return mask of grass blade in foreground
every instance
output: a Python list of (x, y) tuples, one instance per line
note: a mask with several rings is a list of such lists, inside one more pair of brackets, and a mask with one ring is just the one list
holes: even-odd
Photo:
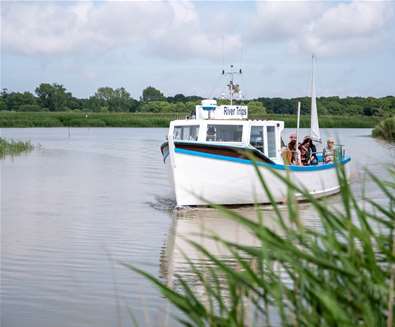
[[(338, 167), (338, 176), (341, 187), (341, 210), (326, 205), (325, 201), (317, 200), (286, 177), (278, 175), (279, 180), (288, 186), (289, 191), (286, 216), (275, 205), (275, 216), (279, 230), (265, 226), (265, 217), (259, 217), (259, 223), (221, 206), (214, 206), (226, 217), (235, 221), (258, 239), (260, 247), (245, 246), (226, 240), (214, 234), (206, 236), (227, 247), (232, 256), (231, 260), (224, 261), (196, 242), (189, 242), (209, 263), (211, 274), (201, 273), (196, 269), (208, 270), (189, 261), (193, 271), (201, 281), (207, 291), (203, 298), (186, 280), (179, 278), (180, 290), (171, 290), (159, 280), (135, 268), (133, 270), (143, 275), (157, 285), (167, 299), (184, 313), (182, 323), (189, 326), (227, 326), (270, 325), (295, 326), (392, 326), (394, 313), (395, 247), (395, 213), (394, 209), (395, 179), (394, 170), (390, 171), (392, 181), (384, 182), (373, 176), (369, 176), (380, 189), (387, 202), (384, 206), (370, 199), (363, 204), (358, 202), (347, 183), (343, 169)], [(302, 225), (299, 218), (299, 204), (291, 199), (294, 192), (301, 194), (310, 201), (322, 228), (318, 231)], [(215, 275), (215, 282), (209, 290), (210, 281), (201, 279), (211, 275)], [(270, 197), (270, 189), (262, 178), (262, 186)], [(254, 319), (248, 318), (254, 312)]]

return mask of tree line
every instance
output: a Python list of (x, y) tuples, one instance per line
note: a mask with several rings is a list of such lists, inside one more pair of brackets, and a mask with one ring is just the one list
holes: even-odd
[[(30, 92), (11, 92), (6, 89), (2, 90), (0, 96), (0, 111), (33, 112), (43, 111), (56, 112), (69, 111), (104, 112), (141, 112), (164, 113), (177, 112), (188, 113), (193, 111), (195, 107), (203, 98), (199, 96), (188, 96), (181, 94), (166, 97), (161, 91), (151, 86), (144, 88), (140, 99), (134, 99), (125, 88), (100, 87), (92, 96), (85, 98), (76, 98), (61, 84), (42, 83), (35, 90), (34, 94)], [(334, 96), (331, 97), (321, 97), (317, 98), (319, 113), (323, 115), (341, 115), (392, 116), (395, 112), (395, 96), (389, 96), (380, 98), (368, 97), (350, 97), (342, 98)], [(257, 115), (268, 113), (281, 114), (294, 114), (298, 101), (302, 101), (302, 115), (310, 112), (310, 97), (290, 98), (273, 98), (261, 97), (259, 98), (239, 101), (238, 103), (248, 105), (250, 114)], [(217, 99), (222, 104), (227, 104), (229, 100)]]

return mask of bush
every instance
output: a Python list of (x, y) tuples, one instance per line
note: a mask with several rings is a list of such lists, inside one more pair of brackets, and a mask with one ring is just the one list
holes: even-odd
[(42, 111), (42, 109), (39, 105), (29, 104), (25, 104), (20, 106), (19, 107), (19, 111), (24, 112), (37, 112)]
[(374, 128), (372, 132), (372, 136), (375, 137), (384, 139), (388, 141), (394, 141), (395, 143), (395, 117), (391, 117), (382, 121)]

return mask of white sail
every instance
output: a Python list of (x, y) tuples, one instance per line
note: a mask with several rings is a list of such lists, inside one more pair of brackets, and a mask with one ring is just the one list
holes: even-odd
[(317, 141), (321, 141), (319, 126), (317, 109), (316, 100), (315, 82), (314, 69), (314, 54), (312, 57), (312, 71), (311, 92), (311, 122), (310, 135), (313, 140)]

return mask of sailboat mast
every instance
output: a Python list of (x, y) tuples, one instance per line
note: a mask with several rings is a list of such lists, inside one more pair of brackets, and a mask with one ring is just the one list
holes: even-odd
[(311, 122), (310, 135), (313, 140), (317, 141), (321, 141), (318, 118), (316, 99), (315, 80), (315, 62), (315, 58), (313, 54), (312, 56), (312, 69), (311, 90)]

